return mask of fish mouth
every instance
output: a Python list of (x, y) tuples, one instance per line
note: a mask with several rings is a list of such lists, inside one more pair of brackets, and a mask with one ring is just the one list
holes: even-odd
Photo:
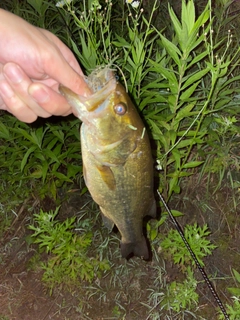
[(106, 101), (110, 94), (115, 90), (117, 82), (116, 79), (114, 72), (108, 67), (101, 67), (100, 65), (100, 67), (94, 70), (86, 79), (86, 81), (89, 87), (92, 91), (94, 95), (92, 95), (86, 99), (85, 104), (87, 111), (91, 112), (94, 111), (100, 111), (105, 108), (102, 104)]
[[(82, 109), (81, 112), (85, 109), (87, 112), (91, 112), (95, 111), (99, 112), (105, 108), (104, 103), (111, 94), (115, 89), (117, 84), (117, 81), (113, 71), (108, 67), (99, 67), (92, 72), (88, 77), (85, 77), (86, 84), (88, 85), (89, 89), (93, 94), (87, 97), (81, 96), (74, 93), (68, 88), (60, 84), (59, 86), (59, 90), (62, 95), (66, 97), (66, 98), (70, 103), (73, 102), (73, 106), (79, 106), (74, 109)], [(74, 101), (78, 101), (78, 103), (74, 103)], [(81, 110), (76, 110), (77, 111)]]

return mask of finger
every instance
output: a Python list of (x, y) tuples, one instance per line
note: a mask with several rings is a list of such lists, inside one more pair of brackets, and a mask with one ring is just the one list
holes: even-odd
[(53, 63), (51, 66), (48, 70), (48, 74), (61, 84), (69, 88), (73, 91), (82, 96), (86, 97), (92, 94), (91, 90), (87, 84), (84, 77), (76, 73), (69, 65), (65, 60), (61, 60), (63, 61), (59, 61), (59, 66), (55, 60), (55, 66)]
[(46, 110), (41, 108), (38, 104), (28, 93), (28, 88), (31, 84), (32, 82), (19, 66), (13, 63), (8, 63), (4, 65), (3, 69), (3, 73), (8, 83), (11, 87), (13, 92), (17, 95), (19, 99), (23, 101), (23, 105), (24, 104), (30, 108), (35, 114), (41, 117), (49, 117), (51, 114)]
[[(44, 52), (45, 56), (42, 61), (43, 65), (42, 65), (44, 72), (54, 79), (59, 83), (69, 88), (75, 92), (83, 96), (88, 96), (92, 94), (91, 90), (88, 86), (83, 75), (79, 74), (72, 68), (67, 60), (66, 60), (59, 50), (56, 54), (56, 52), (52, 52), (50, 49)], [(57, 50), (59, 48), (54, 48)], [(75, 60), (74, 56), (73, 57)]]
[(42, 62), (45, 73), (65, 86), (69, 88), (80, 95), (87, 96), (92, 93), (85, 80), (84, 75), (74, 55), (70, 49), (58, 38), (53, 34), (47, 30), (39, 28), (40, 31), (50, 40), (53, 45), (48, 47), (48, 50), (44, 51), (45, 56)]
[(40, 105), (42, 109), (46, 110), (49, 113), (53, 115), (62, 115), (64, 116), (69, 114), (72, 113), (72, 110), (65, 98), (54, 90), (47, 86), (41, 83), (34, 82), (29, 86), (28, 91), (32, 98)]
[(28, 108), (24, 102), (16, 95), (15, 94), (10, 85), (5, 81), (1, 81), (0, 84), (0, 94), (6, 106), (6, 110), (11, 113), (17, 118), (21, 121), (28, 123), (34, 122), (36, 120), (37, 116), (32, 110)]
[(70, 49), (57, 37), (52, 33), (49, 31), (44, 29), (38, 28), (41, 32), (42, 33), (55, 45), (57, 46), (64, 58), (67, 62), (72, 68), (76, 72), (80, 75), (84, 77), (84, 75), (74, 55)]

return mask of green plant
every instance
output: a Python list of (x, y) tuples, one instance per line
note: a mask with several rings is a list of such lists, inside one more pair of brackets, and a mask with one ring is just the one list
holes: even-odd
[(197, 307), (199, 297), (196, 291), (197, 285), (198, 283), (194, 277), (193, 272), (190, 266), (187, 266), (185, 278), (183, 281), (173, 281), (167, 284), (165, 273), (166, 275), (166, 270), (162, 269), (160, 270), (159, 275), (155, 280), (156, 289), (149, 289), (148, 302), (146, 305), (149, 309), (148, 315), (147, 319), (151, 320), (155, 320), (163, 318), (166, 319), (188, 319), (190, 315), (196, 318), (194, 313)]
[[(9, 195), (10, 191), (14, 188), (15, 193), (19, 196), (16, 190), (21, 192), (20, 198), (29, 196), (32, 188), (42, 199), (47, 195), (56, 199), (57, 193), (57, 188), (63, 187), (67, 183), (72, 183), (75, 177), (82, 174), (82, 166), (80, 150), (79, 133), (78, 120), (68, 122), (64, 121), (54, 124), (47, 123), (46, 125), (35, 128), (21, 122), (10, 116), (4, 116), (0, 123), (0, 138), (2, 142), (0, 146), (0, 151), (2, 155), (0, 162), (1, 174), (3, 181), (2, 188), (5, 192), (5, 195)], [(11, 175), (11, 179), (7, 178)]]
[(63, 222), (55, 220), (59, 210), (59, 206), (55, 211), (56, 212), (51, 211), (47, 213), (41, 210), (39, 214), (34, 214), (36, 226), (32, 225), (29, 225), (29, 229), (35, 232), (32, 234), (33, 242), (39, 245), (39, 249), (45, 251), (49, 254), (48, 262), (42, 262), (40, 267), (44, 270), (43, 279), (52, 292), (53, 287), (58, 284), (63, 284), (70, 285), (82, 280), (92, 281), (94, 277), (100, 277), (102, 273), (110, 268), (109, 264), (106, 260), (98, 261), (98, 258), (88, 257), (88, 251), (90, 248), (92, 240), (92, 232), (87, 231), (80, 235), (74, 234), (73, 230), (74, 226), (75, 217), (69, 218)]
[[(203, 225), (203, 227), (198, 226), (195, 222), (193, 225), (187, 225), (184, 229), (184, 233), (185, 237), (198, 260), (201, 266), (204, 266), (203, 258), (210, 254), (217, 247), (205, 238), (211, 233), (208, 229), (207, 225)], [(189, 264), (194, 265), (195, 263), (192, 258), (189, 252), (184, 244), (182, 239), (177, 230), (171, 229), (168, 233), (167, 237), (164, 238), (161, 243), (161, 247), (164, 251), (168, 255), (172, 256), (174, 263), (182, 266), (183, 268), (185, 264)]]
[(5, 316), (0, 314), (0, 320), (9, 320), (9, 317)]
[[(223, 80), (230, 68), (230, 63), (235, 57), (226, 57), (226, 53), (231, 44), (231, 40), (228, 41), (225, 53), (219, 59), (215, 59), (216, 50), (220, 45), (220, 43), (213, 45), (213, 38), (211, 17), (209, 5), (207, 6), (200, 16), (195, 20), (195, 10), (193, 1), (190, 1), (186, 4), (182, 2), (182, 11), (181, 22), (176, 16), (170, 7), (169, 10), (172, 23), (174, 27), (175, 36), (171, 42), (160, 33), (162, 50), (157, 61), (151, 61), (154, 67), (162, 76), (155, 80), (155, 85), (162, 89), (165, 99), (157, 114), (163, 116), (160, 120), (155, 111), (153, 120), (151, 117), (151, 111), (148, 117), (153, 128), (153, 135), (157, 133), (156, 138), (162, 143), (165, 153), (160, 157), (164, 172), (163, 181), (168, 180), (168, 198), (174, 190), (177, 194), (180, 190), (179, 182), (181, 177), (186, 177), (193, 173), (192, 168), (195, 168), (202, 164), (201, 160), (194, 160), (193, 146), (197, 146), (200, 151), (205, 143), (206, 138), (214, 139), (208, 133), (207, 115), (213, 117), (221, 108), (223, 100), (217, 99), (213, 99), (219, 91), (225, 94), (224, 88), (226, 84)], [(230, 97), (234, 90), (228, 91), (228, 96), (223, 96), (225, 103), (229, 102)], [(236, 77), (228, 81), (237, 81)], [(170, 106), (166, 110), (166, 102)], [(158, 129), (156, 121), (159, 122)], [(164, 89), (168, 87), (168, 92)], [(238, 92), (237, 87), (234, 92)]]
[[(232, 301), (233, 301), (232, 305), (227, 304), (226, 306), (227, 312), (229, 316), (230, 320), (238, 320), (240, 317), (240, 273), (233, 269), (233, 277), (236, 284), (236, 287), (231, 287), (227, 288), (229, 292), (233, 295), (232, 297)], [(224, 318), (222, 314), (220, 315), (219, 316), (219, 320)]]
[[(203, 166), (199, 175), (199, 182), (203, 178), (204, 174), (208, 173), (208, 182), (212, 179), (213, 175), (218, 176), (218, 180), (215, 186), (214, 185), (213, 193), (217, 191), (222, 184), (224, 178), (228, 177), (230, 185), (233, 191), (233, 196), (235, 191), (238, 186), (237, 179), (234, 177), (240, 168), (240, 158), (237, 151), (239, 143), (239, 136), (240, 130), (237, 124), (237, 120), (235, 116), (215, 115), (214, 123), (213, 121), (210, 126), (211, 134), (210, 132), (211, 137), (203, 148), (201, 152), (205, 154), (205, 162)], [(234, 200), (235, 208), (237, 207), (235, 196)], [(213, 142), (213, 137), (216, 139)], [(218, 155), (216, 158), (216, 152)]]
[(111, 31), (110, 27), (111, 21), (111, 10), (112, 6), (111, 2), (106, 1), (103, 7), (98, 0), (92, 0), (88, 1), (84, 0), (77, 3), (72, 1), (65, 1), (59, 2), (60, 11), (64, 16), (69, 26), (69, 40), (73, 49), (73, 50), (78, 57), (81, 64), (87, 73), (94, 69), (96, 66), (114, 61), (113, 57), (114, 53), (111, 46)]
[(169, 310), (173, 310), (174, 312), (178, 312), (181, 310), (190, 310), (194, 308), (198, 303), (198, 299), (199, 297), (197, 293), (196, 294), (197, 283), (196, 279), (194, 277), (193, 272), (189, 266), (187, 269), (187, 276), (185, 280), (181, 283), (181, 282), (174, 281), (167, 285), (166, 290), (166, 295), (163, 300), (162, 303), (165, 309)]
[[(12, 10), (27, 20), (52, 31), (67, 43), (75, 53), (87, 74), (97, 65), (115, 63), (122, 68), (121, 81), (125, 78), (129, 93), (145, 122), (150, 135), (154, 139), (156, 147), (153, 152), (158, 164), (159, 187), (163, 192), (166, 200), (172, 199), (175, 193), (179, 193), (190, 175), (198, 175), (200, 180), (208, 175), (208, 186), (217, 176), (218, 180), (214, 186), (214, 190), (218, 190), (227, 176), (233, 189), (239, 188), (239, 183), (232, 174), (239, 171), (239, 157), (237, 153), (239, 142), (239, 51), (238, 39), (234, 39), (234, 30), (227, 32), (229, 25), (233, 26), (233, 15), (228, 15), (229, 1), (217, 0), (213, 9), (209, 0), (207, 6), (201, 2), (196, 2), (197, 11), (193, 1), (183, 1), (181, 15), (177, 14), (169, 5), (167, 10), (161, 6), (164, 1), (144, 1), (151, 10), (140, 5), (136, 8), (119, 1), (107, 2), (92, 0), (63, 0), (62, 7), (57, 7), (51, 2), (34, 0), (12, 1), (6, 0), (1, 5)], [(0, 118), (0, 137), (1, 201), (4, 205), (10, 200), (16, 206), (33, 191), (43, 198), (50, 193), (53, 198), (57, 199), (57, 189), (71, 186), (74, 179), (82, 175), (81, 160), (78, 135), (78, 120), (44, 124), (32, 127), (19, 122), (14, 118), (7, 115)], [(111, 235), (111, 246), (109, 246), (109, 237), (103, 238), (101, 231), (92, 231), (93, 223), (86, 218), (76, 222), (70, 219), (63, 223), (55, 220), (55, 216), (44, 218), (41, 212), (42, 221), (36, 220), (38, 235), (34, 240), (40, 239), (41, 248), (49, 253), (49, 260), (41, 265), (45, 270), (45, 281), (51, 288), (62, 281), (70, 284), (78, 272), (85, 279), (86, 274), (92, 279), (92, 270), (98, 267), (99, 262), (88, 257), (90, 248), (94, 249), (94, 255), (99, 257), (102, 262), (107, 253), (109, 260), (119, 260), (118, 238)], [(189, 271), (185, 281), (166, 284), (166, 270), (161, 276), (161, 282), (155, 283), (149, 296), (149, 319), (158, 319), (163, 316), (167, 319), (184, 319), (184, 308), (192, 308), (197, 301), (195, 289), (196, 283)], [(189, 240), (193, 250), (203, 265), (203, 257), (211, 253), (214, 248), (207, 240), (208, 230), (194, 225), (187, 227)], [(192, 261), (181, 240), (171, 231), (169, 235), (173, 242), (167, 244), (177, 263), (189, 265)], [(122, 292), (124, 287), (123, 280), (129, 276), (129, 262), (123, 267), (119, 266), (111, 270), (110, 285)], [(153, 247), (154, 256), (159, 264), (161, 258), (155, 247), (159, 239), (158, 228), (165, 221), (167, 214), (163, 211), (163, 218), (158, 222), (151, 221), (147, 228)], [(164, 21), (168, 10), (170, 23), (161, 29), (153, 26), (154, 20)], [(107, 299), (108, 288), (103, 288), (99, 285), (96, 295), (100, 301)], [(121, 295), (116, 296), (115, 308), (111, 309), (117, 317), (121, 313)], [(239, 305), (239, 296), (235, 293), (233, 309), (228, 313), (237, 316)], [(80, 228), (80, 237), (83, 237), (83, 248), (74, 232), (74, 228)], [(2, 229), (9, 225), (9, 214)], [(172, 210), (175, 218), (182, 213)], [(60, 242), (54, 237), (57, 229)], [(76, 261), (80, 263), (84, 260), (80, 270)], [(68, 248), (68, 253), (64, 251), (63, 244)], [(135, 271), (138, 262), (131, 266)], [(200, 12), (198, 17), (194, 11)], [(160, 14), (164, 19), (159, 19)], [(106, 246), (109, 250), (106, 254)]]

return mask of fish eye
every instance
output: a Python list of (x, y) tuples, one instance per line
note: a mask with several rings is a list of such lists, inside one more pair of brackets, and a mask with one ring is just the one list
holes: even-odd
[(114, 107), (114, 109), (115, 113), (122, 116), (123, 115), (127, 112), (127, 108), (126, 104), (122, 103), (118, 103), (120, 104), (116, 104)]

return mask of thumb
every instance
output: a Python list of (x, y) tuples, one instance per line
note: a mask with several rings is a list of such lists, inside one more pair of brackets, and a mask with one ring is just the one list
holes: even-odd
[(55, 55), (54, 63), (49, 64), (46, 73), (60, 84), (67, 87), (73, 91), (74, 92), (85, 97), (86, 97), (92, 94), (91, 90), (88, 86), (85, 80), (85, 78), (80, 67), (77, 62), (73, 55), (73, 60), (69, 63), (66, 61), (62, 55), (59, 55), (58, 58)]
[(91, 95), (91, 91), (86, 82), (82, 71), (74, 55), (71, 50), (54, 35), (46, 30), (40, 29), (43, 34), (48, 38), (53, 46), (51, 46), (44, 52), (48, 54), (47, 55), (43, 61), (44, 66), (43, 66), (45, 73), (54, 79), (59, 83), (67, 87), (76, 93), (85, 96)]

